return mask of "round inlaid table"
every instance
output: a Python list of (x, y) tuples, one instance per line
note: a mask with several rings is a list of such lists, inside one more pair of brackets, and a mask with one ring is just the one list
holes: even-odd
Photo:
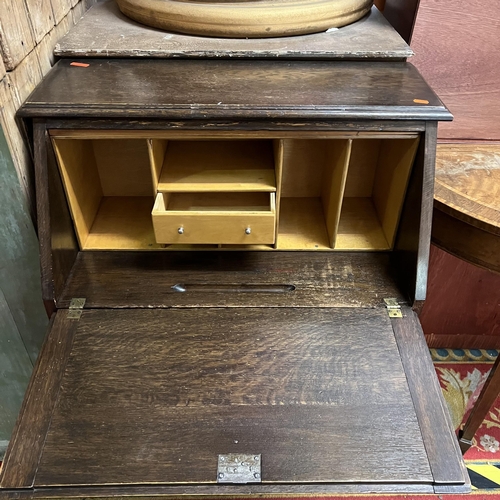
[[(440, 144), (437, 151), (435, 195), (433, 219), (432, 240), (435, 245), (452, 254), (468, 262), (500, 274), (500, 144)], [(463, 429), (459, 434), (460, 446), (463, 453), (472, 446), (472, 440), (477, 430), (481, 425), (491, 406), (500, 393), (500, 355), (496, 361), (477, 401)]]

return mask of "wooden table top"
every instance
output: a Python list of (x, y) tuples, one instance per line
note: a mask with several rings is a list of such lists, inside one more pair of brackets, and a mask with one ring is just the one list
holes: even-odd
[(434, 243), (445, 250), (469, 262), (500, 273), (500, 144), (440, 144), (437, 151), (434, 214), (432, 238)]
[(342, 28), (316, 34), (284, 37), (253, 39), (221, 38), (187, 35), (156, 29), (137, 23), (121, 13), (116, 2), (109, 0), (93, 6), (84, 17), (56, 46), (54, 52), (57, 57), (145, 58), (204, 58), (287, 59), (380, 60), (402, 61), (413, 55), (413, 51), (378, 10), (374, 7), (369, 15), (357, 22)]

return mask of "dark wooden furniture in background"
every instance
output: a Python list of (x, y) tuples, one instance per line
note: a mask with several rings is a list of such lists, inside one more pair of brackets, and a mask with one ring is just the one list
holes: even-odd
[[(438, 250), (434, 250), (436, 265), (431, 273), (429, 295), (432, 299), (426, 305), (421, 316), (429, 344), (433, 347), (450, 346), (472, 348), (500, 348), (500, 253), (500, 145), (470, 144), (438, 144), (432, 241), (439, 248), (455, 257), (448, 257)], [(442, 312), (442, 301), (452, 301), (449, 312)], [(449, 335), (437, 335), (433, 333), (449, 331)]]
[[(438, 146), (436, 176), (435, 203), (433, 220), (432, 241), (439, 247), (465, 261), (500, 274), (500, 146), (469, 144), (443, 144)], [(463, 452), (470, 448), (474, 435), (481, 424), (494, 401), (500, 393), (500, 372), (497, 368), (500, 362), (500, 356), (492, 368), (488, 379), (460, 435), (460, 445)], [(491, 335), (496, 335), (498, 340), (500, 301), (500, 289), (497, 288), (488, 298), (483, 296), (486, 301), (492, 302), (496, 309)], [(470, 307), (465, 306), (465, 312), (471, 315)]]
[[(394, 492), (449, 493), (470, 491), (469, 481), (416, 313), (425, 298), (431, 226), (437, 121), (452, 117), (412, 65), (405, 63), (406, 45), (382, 55), (369, 48), (350, 55), (324, 46), (313, 56), (323, 60), (291, 60), (288, 51), (243, 55), (225, 59), (165, 56), (171, 59), (62, 59), (23, 106), (21, 115), (33, 123), (43, 295), (56, 311), (5, 460), (0, 481), (0, 497), (51, 498), (204, 495), (235, 495)], [(224, 463), (238, 454), (244, 477), (232, 477)], [(373, 11), (370, 17), (385, 31), (391, 28)], [(262, 457), (262, 469), (249, 469)]]
[(410, 44), (412, 37), (418, 10), (419, 6), (420, 0), (375, 0), (374, 3), (378, 8), (379, 10), (383, 12), (384, 16), (407, 43)]
[(428, 291), (426, 303), (419, 317), (422, 324), (428, 345), (433, 348), (480, 349), (500, 349), (499, 299), (497, 292), (500, 288), (500, 276), (461, 259), (431, 244)]

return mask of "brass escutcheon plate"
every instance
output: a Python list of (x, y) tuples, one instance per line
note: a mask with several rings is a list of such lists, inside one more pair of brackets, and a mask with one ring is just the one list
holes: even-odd
[(261, 454), (227, 454), (218, 456), (217, 483), (223, 483), (238, 484), (257, 483), (261, 482)]

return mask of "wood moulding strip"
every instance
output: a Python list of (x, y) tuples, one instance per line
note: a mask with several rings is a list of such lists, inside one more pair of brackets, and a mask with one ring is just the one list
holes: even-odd
[(40, 353), (31, 379), (26, 394), (4, 461), (0, 483), (0, 488), (28, 488), (33, 486), (36, 473), (54, 408), (59, 394), (60, 385), (71, 349), (74, 335), (78, 322), (67, 318), (65, 311), (60, 311), (52, 320), (49, 326), (49, 332)]
[[(188, 495), (208, 497), (224, 496), (233, 497), (237, 495), (244, 497), (254, 497), (261, 494), (290, 494), (299, 496), (347, 494), (373, 494), (374, 489), (379, 493), (409, 493), (432, 494), (435, 490), (431, 484), (376, 483), (376, 485), (368, 483), (331, 483), (329, 484), (283, 484), (237, 485), (215, 485), (161, 486), (122, 486), (88, 487), (84, 489), (80, 487), (48, 488), (38, 488), (33, 492), (29, 492), (26, 496), (26, 500), (39, 499), (82, 498), (82, 492), (88, 498), (117, 498), (122, 499), (130, 496), (140, 498), (144, 500), (152, 497), (173, 499)], [(18, 500), (23, 500), (23, 494), (17, 493)]]
[[(157, 130), (121, 130), (61, 128), (52, 128), (48, 131), (51, 137), (74, 139), (174, 139), (182, 140), (201, 139), (243, 139), (247, 138), (260, 139), (298, 138), (311, 139), (354, 139), (358, 138), (391, 139), (407, 138), (414, 139), (419, 137), (418, 133), (407, 132), (333, 131), (316, 132), (304, 130), (300, 131), (283, 131), (277, 132), (258, 130), (237, 131), (233, 130), (204, 131), (176, 130), (167, 131)], [(153, 122), (150, 128), (154, 128)]]
[(470, 483), (450, 418), (445, 407), (441, 391), (419, 321), (416, 314), (408, 307), (403, 307), (403, 318), (395, 318), (391, 319), (397, 344), (399, 349), (401, 358), (407, 377), (428, 458), (436, 485), (458, 485), (466, 489)]

